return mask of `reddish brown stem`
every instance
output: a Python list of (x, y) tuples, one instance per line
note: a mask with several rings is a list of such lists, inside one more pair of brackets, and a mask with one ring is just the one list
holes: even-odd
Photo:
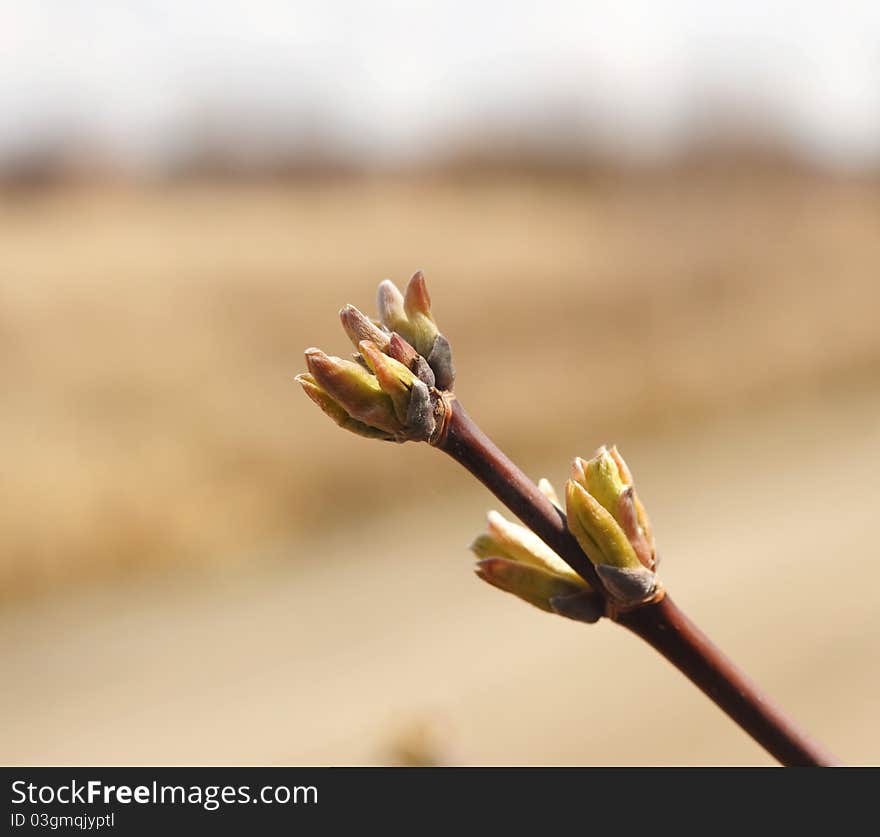
[[(664, 599), (618, 616), (617, 620), (647, 642), (682, 672), (734, 721), (785, 766), (836, 766), (838, 760), (801, 730), (747, 678), (675, 604), (668, 595)], [(597, 590), (603, 589), (593, 567), (567, 529), (565, 515), (553, 506), (532, 482), (475, 424), (457, 401), (453, 401), (447, 429), (437, 445), (469, 470), (525, 524)]]
[(466, 413), (459, 401), (453, 399), (451, 416), (444, 436), (437, 445), (466, 468), (475, 476), (518, 517), (595, 589), (601, 589), (601, 584), (593, 566), (567, 528), (565, 515), (554, 506), (528, 477), (487, 437)]
[(667, 594), (659, 603), (647, 605), (619, 616), (618, 621), (646, 641), (682, 672), (734, 721), (784, 766), (836, 766), (840, 764), (837, 758), (802, 730), (698, 628)]

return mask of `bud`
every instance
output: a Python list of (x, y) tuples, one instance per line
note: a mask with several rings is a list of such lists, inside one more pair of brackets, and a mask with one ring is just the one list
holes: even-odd
[(375, 375), (382, 389), (391, 397), (397, 417), (415, 438), (428, 439), (434, 431), (435, 423), (430, 395), (426, 385), (416, 377), (404, 365), (381, 352), (375, 344), (370, 341), (361, 341), (359, 348), (368, 365)]
[(378, 306), (382, 325), (390, 331), (395, 332), (411, 345), (430, 367), (435, 377), (435, 385), (442, 390), (451, 390), (454, 383), (454, 368), (452, 364), (451, 349), (447, 339), (439, 332), (430, 309), (430, 299), (423, 274), (419, 270), (411, 278), (403, 295), (390, 280), (382, 280), (378, 290)]
[(483, 580), (544, 610), (582, 621), (594, 621), (601, 616), (601, 599), (591, 592), (588, 584), (530, 530), (518, 524), (508, 521), (496, 511), (490, 511), (487, 517), (488, 531), (475, 539), (470, 548), (479, 559), (476, 572)]
[(589, 460), (576, 458), (572, 466), (572, 478), (583, 486), (602, 506), (613, 513), (625, 486), (617, 464), (604, 446), (597, 451), (595, 456)]
[(322, 411), (341, 427), (354, 433), (369, 438), (375, 438), (385, 440), (394, 440), (394, 435), (370, 426), (354, 419), (316, 383), (313, 375), (309, 373), (304, 373), (296, 376), (295, 380), (300, 383), (309, 398), (320, 407)]
[(648, 598), (655, 591), (657, 582), (654, 572), (656, 561), (653, 539), (644, 510), (635, 493), (630, 472), (616, 448), (608, 449), (602, 446), (591, 460), (576, 458), (572, 466), (572, 476), (566, 485), (566, 503), (568, 527), (596, 569), (610, 595), (625, 604), (635, 604)]
[(383, 354), (373, 341), (362, 341), (358, 344), (367, 368), (355, 362), (328, 356), (316, 348), (305, 351), (309, 374), (298, 376), (297, 380), (312, 400), (339, 425), (360, 435), (398, 441), (429, 439), (435, 430), (434, 402), (427, 387), (400, 363)]
[(409, 282), (404, 295), (404, 309), (408, 317), (413, 321), (419, 317), (424, 317), (433, 322), (432, 316), (430, 311), (431, 303), (423, 273), (419, 270), (414, 273)]
[(403, 295), (390, 280), (385, 280), (379, 285), (378, 300), (381, 322), (390, 330), (398, 333), (414, 346), (421, 356), (428, 358), (433, 348), (434, 343), (439, 332), (430, 311), (430, 302), (423, 274), (419, 271), (413, 274)]
[(395, 413), (399, 421), (404, 422), (409, 407), (410, 395), (413, 385), (416, 380), (413, 374), (403, 365), (394, 359), (383, 354), (376, 344), (368, 340), (363, 340), (358, 345), (361, 354), (364, 358), (369, 368), (375, 375), (380, 387), (391, 399), (394, 406)]
[(636, 553), (622, 529), (611, 514), (590, 494), (578, 483), (571, 480), (566, 485), (566, 503), (569, 529), (576, 538), (594, 565), (607, 564), (619, 567), (636, 567), (641, 565)]
[(596, 455), (590, 460), (576, 458), (572, 465), (572, 479), (578, 483), (612, 515), (624, 531), (643, 566), (653, 570), (657, 562), (652, 532), (645, 510), (634, 489), (632, 474), (616, 447), (607, 448), (603, 446), (597, 450)]
[(401, 431), (402, 425), (396, 416), (392, 399), (382, 388), (377, 378), (355, 362), (329, 356), (317, 349), (312, 348), (305, 351), (307, 366), (316, 383), (354, 419), (368, 425), (393, 434)]
[(398, 441), (432, 441), (448, 404), (444, 391), (451, 391), (454, 375), (448, 341), (438, 330), (430, 310), (430, 299), (423, 275), (418, 271), (410, 281), (404, 295), (388, 279), (379, 284), (378, 299), (381, 322), (375, 322), (350, 304), (339, 311), (342, 327), (358, 351), (351, 361), (329, 356), (317, 349), (308, 349), (305, 354), (309, 372), (296, 378), (310, 398), (339, 425), (361, 435)]
[(421, 271), (417, 271), (410, 280), (405, 291), (403, 303), (407, 324), (400, 333), (425, 357), (429, 358), (434, 347), (439, 331), (430, 312), (430, 301), (424, 277)]
[(587, 583), (535, 534), (527, 528), (507, 520), (497, 511), (492, 510), (487, 513), (487, 533), (478, 536), (470, 547), (473, 552), (482, 558), (493, 556), (501, 557), (540, 568), (569, 579), (573, 582), (585, 587)]

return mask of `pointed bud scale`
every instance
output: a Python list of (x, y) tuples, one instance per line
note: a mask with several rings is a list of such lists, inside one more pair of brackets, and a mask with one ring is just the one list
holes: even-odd
[(409, 303), (412, 315), (406, 310), (404, 297), (390, 280), (384, 280), (379, 284), (378, 303), (382, 324), (391, 331), (397, 332), (413, 346), (417, 352), (427, 359), (432, 351), (438, 331), (430, 313), (424, 313), (420, 308), (427, 296), (427, 291), (423, 289), (424, 279), (416, 282), (414, 290), (410, 295)]
[(382, 349), (387, 354), (411, 370), (420, 356), (413, 346), (406, 341), (396, 332), (392, 332), (389, 339), (387, 348)]
[(571, 596), (583, 592), (583, 589), (570, 581), (540, 568), (504, 558), (488, 558), (478, 562), (475, 571), (480, 578), (498, 588), (510, 593), (547, 612), (554, 612), (551, 601), (561, 597)]
[(616, 445), (612, 445), (609, 452), (617, 465), (621, 480), (626, 485), (633, 485), (634, 481), (628, 466), (619, 452)]
[[(658, 562), (652, 528), (645, 509), (637, 493), (633, 490), (632, 498), (639, 527), (651, 553), (651, 569), (655, 567)], [(629, 468), (616, 446), (612, 446), (609, 450), (617, 465), (622, 482), (628, 486), (634, 486), (634, 480)]]
[(308, 368), (316, 383), (354, 419), (369, 426), (395, 435), (403, 426), (395, 413), (394, 404), (391, 399), (382, 389), (377, 378), (355, 362), (328, 356), (317, 349), (308, 349), (305, 353)]
[(594, 565), (610, 565), (618, 567), (637, 568), (642, 567), (633, 547), (612, 514), (607, 510), (577, 482), (569, 480), (566, 485), (566, 502), (568, 527)]
[(404, 310), (407, 320), (407, 325), (405, 329), (397, 329), (405, 338), (409, 340), (421, 355), (430, 360), (430, 355), (433, 350), (436, 338), (439, 332), (430, 311), (430, 300), (423, 274), (419, 271), (413, 275), (408, 284), (404, 296)]
[(366, 361), (360, 353), (353, 353), (351, 356), (351, 360), (356, 363), (368, 372), (372, 373), (370, 368)]
[(336, 402), (325, 391), (319, 387), (311, 374), (305, 373), (296, 376), (295, 380), (300, 383), (306, 393), (313, 402), (340, 427), (363, 437), (387, 440), (393, 440), (394, 436), (381, 430), (374, 428), (355, 420)]
[(492, 510), (487, 515), (488, 541), (482, 541), (481, 546), (490, 550), (485, 554), (505, 558), (534, 566), (556, 574), (583, 588), (588, 584), (570, 568), (558, 555), (530, 530), (525, 527), (507, 520), (499, 512)]
[(413, 373), (424, 383), (429, 387), (436, 387), (436, 378), (434, 373), (430, 366), (424, 358), (418, 355), (412, 369)]
[(620, 496), (618, 512), (615, 516), (643, 566), (649, 569), (654, 569), (654, 560), (653, 551), (645, 536), (639, 523), (638, 515), (635, 504), (635, 496), (633, 486), (629, 485)]
[(547, 478), (540, 478), (537, 485), (542, 494), (559, 510), (561, 511), (562, 507), (557, 494), (553, 486)]
[(594, 566), (605, 560), (601, 549), (586, 529), (580, 522), (573, 510), (573, 502), (569, 500), (569, 496), (573, 491), (569, 485), (574, 484), (570, 480), (566, 485), (566, 522), (569, 532), (574, 536), (582, 550)]
[(407, 324), (407, 318), (404, 307), (404, 299), (398, 288), (390, 280), (386, 279), (379, 284), (377, 298), (378, 308), (382, 324), (391, 331), (396, 331), (407, 336), (405, 332)]
[(415, 377), (404, 365), (382, 353), (378, 347), (371, 341), (361, 341), (358, 348), (376, 377), (381, 388), (391, 399), (394, 405), (395, 413), (401, 424), (405, 424), (410, 402), (410, 394)]
[(584, 475), (583, 487), (608, 511), (614, 516), (617, 512), (620, 497), (625, 487), (616, 462), (606, 447), (602, 447), (597, 452), (595, 456), (582, 464)]
[(347, 335), (355, 347), (363, 340), (369, 340), (375, 343), (381, 351), (386, 351), (390, 341), (390, 334), (384, 331), (353, 305), (346, 305), (340, 312), (340, 320)]
[(597, 565), (597, 572), (608, 592), (616, 599), (626, 604), (637, 604), (646, 600), (654, 593), (657, 584), (655, 574), (644, 567), (630, 568), (615, 567), (608, 565)]
[(493, 557), (509, 557), (493, 537), (487, 533), (480, 533), (469, 546), (469, 549), (475, 554), (478, 559)]
[(436, 426), (433, 405), (428, 387), (423, 381), (415, 379), (410, 394), (410, 400), (405, 421), (408, 438), (417, 441), (427, 441), (433, 436)]
[(430, 301), (424, 277), (419, 270), (410, 280), (404, 296), (390, 280), (384, 280), (379, 284), (378, 303), (382, 325), (407, 341), (426, 362), (431, 369), (435, 380), (433, 384), (411, 363), (405, 364), (430, 386), (434, 385), (440, 390), (452, 390), (455, 375), (449, 342), (438, 330), (430, 310)]
[(388, 346), (383, 351), (391, 357), (400, 362), (429, 387), (435, 386), (435, 376), (427, 362), (408, 342), (395, 332), (391, 334)]
[(411, 319), (418, 315), (422, 315), (432, 319), (430, 308), (431, 302), (424, 277), (422, 271), (416, 271), (411, 278), (407, 286), (404, 297), (404, 309), (408, 317)]
[(653, 534), (653, 530), (645, 509), (637, 493), (633, 492), (633, 501), (639, 525), (651, 552), (653, 566), (656, 566), (659, 561)]
[(455, 369), (453, 365), (451, 347), (446, 337), (442, 333), (437, 333), (427, 358), (428, 363), (434, 372), (436, 379), (436, 384), (439, 389), (452, 391), (454, 385), (455, 377)]

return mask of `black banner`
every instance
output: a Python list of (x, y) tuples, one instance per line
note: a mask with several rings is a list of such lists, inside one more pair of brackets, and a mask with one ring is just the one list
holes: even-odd
[(112, 835), (203, 832), (278, 829), (322, 833), (334, 826), (350, 829), (396, 826), (416, 834), (445, 822), (462, 826), (477, 819), (497, 826), (534, 824), (537, 834), (571, 829), (578, 822), (588, 836), (604, 822), (626, 832), (654, 828), (661, 819), (679, 826), (691, 822), (702, 830), (738, 826), (751, 829), (775, 822), (788, 831), (798, 822), (839, 828), (842, 821), (855, 821), (868, 796), (856, 792), (861, 783), (852, 781), (854, 771), (713, 769), (419, 768), (3, 768), (6, 833), (25, 835), (55, 833)]

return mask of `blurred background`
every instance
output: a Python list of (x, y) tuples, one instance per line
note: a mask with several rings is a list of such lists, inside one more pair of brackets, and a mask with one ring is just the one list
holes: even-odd
[(486, 431), (533, 476), (564, 482), (570, 457), (616, 441), (629, 461), (656, 526), (664, 580), (686, 611), (804, 725), (849, 763), (876, 763), (880, 752), (880, 587), (875, 583), (880, 480), (880, 6), (872, 2), (546, 2), (227, 2), (3, 0), (0, 4), (0, 713), (0, 760), (7, 764), (770, 764), (769, 758), (663, 660), (615, 625), (579, 626), (546, 615), (477, 582), (466, 547), (497, 503), (461, 469), (428, 446), (377, 444), (340, 432), (312, 406), (293, 381), (306, 346), (348, 352), (335, 312), (346, 301), (373, 312), (376, 282), (425, 269), (439, 324), (455, 346), (459, 395)]

